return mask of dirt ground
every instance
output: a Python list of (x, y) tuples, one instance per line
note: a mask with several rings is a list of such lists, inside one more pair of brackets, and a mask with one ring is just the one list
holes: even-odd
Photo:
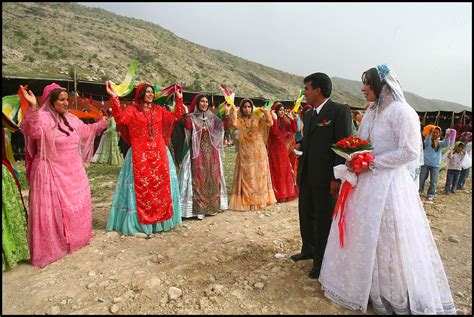
[[(95, 236), (89, 245), (42, 269), (37, 269), (24, 262), (2, 274), (2, 314), (362, 314), (339, 307), (323, 296), (319, 282), (307, 277), (312, 261), (292, 262), (289, 256), (300, 251), (297, 201), (280, 204), (258, 211), (244, 213), (228, 211), (200, 220), (184, 220), (182, 225), (169, 232), (153, 235), (151, 239), (123, 236), (114, 232), (106, 233), (105, 227), (119, 168), (92, 166), (88, 169), (94, 202), (93, 221)], [(465, 189), (453, 195), (438, 194), (434, 203), (430, 204), (422, 197), (443, 262), (455, 302), (459, 314), (472, 314), (472, 183), (470, 175)], [(226, 150), (226, 180), (231, 183), (235, 155), (232, 148)], [(447, 173), (441, 172), (437, 191), (441, 193)], [(375, 314), (369, 307), (368, 314)]]

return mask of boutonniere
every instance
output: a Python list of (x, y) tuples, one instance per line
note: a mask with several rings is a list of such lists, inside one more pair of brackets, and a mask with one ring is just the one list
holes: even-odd
[(321, 123), (317, 123), (317, 126), (323, 127), (331, 125), (332, 120), (323, 119)]

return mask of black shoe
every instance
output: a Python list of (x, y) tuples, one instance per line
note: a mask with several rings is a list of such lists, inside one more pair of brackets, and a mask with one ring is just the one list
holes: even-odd
[(321, 266), (313, 266), (308, 276), (311, 279), (318, 279), (320, 274)]
[(300, 253), (294, 255), (292, 255), (291, 258), (294, 262), (299, 262), (297, 261), (311, 259), (314, 257), (312, 255), (308, 255)]

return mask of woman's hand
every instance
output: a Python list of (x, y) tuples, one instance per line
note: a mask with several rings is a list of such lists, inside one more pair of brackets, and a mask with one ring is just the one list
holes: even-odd
[(110, 81), (108, 81), (110, 80), (106, 81), (106, 90), (109, 96), (113, 97), (117, 97), (117, 94), (115, 90), (112, 86)]
[(178, 90), (176, 90), (176, 98), (178, 99), (182, 99), (183, 98), (183, 94), (182, 91)]
[(286, 114), (289, 119), (292, 120), (294, 119), (293, 113), (290, 111)]
[(276, 120), (277, 118), (277, 116), (274, 110), (271, 110), (271, 114), (273, 119)]
[(109, 118), (107, 117), (109, 116), (103, 116), (102, 119), (105, 123), (108, 123)]
[(31, 108), (31, 111), (36, 111), (37, 107), (37, 100), (35, 96), (31, 90), (29, 90), (27, 91), (24, 86), (20, 85), (20, 89), (23, 96), (28, 103)]

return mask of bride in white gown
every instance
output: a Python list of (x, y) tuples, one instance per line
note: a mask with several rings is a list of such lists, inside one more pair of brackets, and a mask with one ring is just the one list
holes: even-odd
[(369, 299), (376, 313), (381, 314), (455, 314), (456, 310), (443, 266), (429, 226), (428, 221), (415, 184), (409, 173), (409, 165), (419, 159), (421, 138), (419, 118), (416, 112), (406, 101), (397, 78), (387, 65), (383, 64), (364, 72), (362, 79), (364, 86), (362, 90), (368, 101), (376, 102), (366, 110), (358, 134), (361, 139), (368, 139), (372, 143), (374, 159), (371, 171), (367, 168), (359, 174), (357, 184), (347, 200), (346, 215), (345, 246), (340, 248), (337, 221), (333, 221), (325, 252), (319, 281), (326, 297), (345, 307), (366, 312)]

